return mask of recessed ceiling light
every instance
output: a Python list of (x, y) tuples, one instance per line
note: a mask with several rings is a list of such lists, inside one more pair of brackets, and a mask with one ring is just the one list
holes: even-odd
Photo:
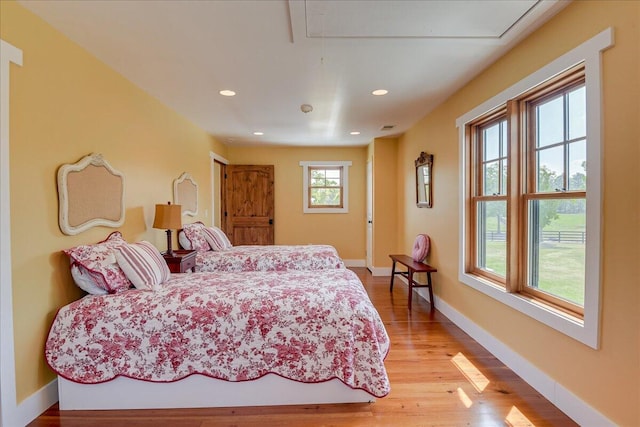
[(224, 96), (231, 97), (236, 95), (236, 92), (235, 92), (231, 90), (221, 90), (219, 93)]
[(372, 91), (372, 94), (378, 96), (386, 95), (388, 92), (388, 90), (382, 89), (379, 89)]
[(352, 135), (358, 135), (361, 133), (358, 131), (353, 131), (349, 133)]
[(259, 131), (254, 132), (252, 133), (257, 136), (261, 136), (265, 134), (264, 133)]

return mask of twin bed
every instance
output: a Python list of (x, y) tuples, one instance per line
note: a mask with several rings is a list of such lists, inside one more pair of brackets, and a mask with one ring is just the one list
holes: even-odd
[[(190, 274), (173, 274), (159, 285), (148, 289), (134, 288), (104, 295), (89, 295), (60, 309), (52, 325), (44, 354), (50, 367), (59, 375), (60, 409), (117, 409), (180, 407), (201, 407), (319, 403), (366, 402), (388, 395), (390, 388), (384, 364), (390, 343), (383, 324), (357, 276), (340, 262), (331, 261), (332, 268), (306, 269), (281, 268), (285, 265), (301, 267), (309, 263), (296, 264), (297, 251), (291, 247), (276, 250), (278, 262), (248, 263), (249, 270), (267, 266), (278, 267), (261, 271), (202, 271)], [(304, 248), (322, 253), (336, 252), (332, 247)], [(292, 260), (284, 262), (287, 249)]]

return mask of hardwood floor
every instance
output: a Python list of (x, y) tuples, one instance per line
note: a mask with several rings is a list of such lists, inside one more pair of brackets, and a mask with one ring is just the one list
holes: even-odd
[(76, 427), (162, 426), (181, 427), (248, 426), (533, 426), (577, 426), (574, 422), (436, 310), (432, 313), (426, 301), (414, 295), (412, 312), (407, 311), (407, 288), (398, 280), (391, 295), (389, 291), (389, 277), (373, 277), (365, 268), (354, 268), (362, 280), (386, 327), (392, 343), (390, 352), (385, 362), (392, 388), (390, 395), (371, 404), (305, 405), (294, 406), (193, 409), (102, 411), (61, 411), (54, 405), (29, 425), (35, 427), (53, 426)]

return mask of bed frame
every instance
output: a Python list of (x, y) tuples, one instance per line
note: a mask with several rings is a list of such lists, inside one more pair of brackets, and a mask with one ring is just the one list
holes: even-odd
[(167, 383), (156, 383), (120, 377), (104, 383), (96, 384), (81, 384), (58, 377), (59, 405), (61, 410), (145, 409), (253, 406), (346, 403), (373, 403), (376, 399), (364, 390), (352, 389), (337, 379), (313, 384), (292, 381), (273, 374), (269, 374), (257, 380), (241, 382), (232, 382), (214, 379), (200, 375), (193, 375), (179, 381)]

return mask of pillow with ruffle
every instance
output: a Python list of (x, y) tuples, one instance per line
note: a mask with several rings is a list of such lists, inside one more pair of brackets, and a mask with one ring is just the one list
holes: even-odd
[(183, 227), (184, 234), (186, 238), (190, 243), (190, 249), (200, 252), (212, 250), (203, 233), (204, 224), (200, 222), (190, 224), (184, 224)]
[(233, 246), (227, 236), (222, 230), (217, 227), (213, 226), (214, 227), (203, 227), (202, 231), (204, 236), (212, 250), (219, 251), (229, 249), (233, 247)]
[[(94, 244), (77, 246), (63, 251), (70, 257), (72, 265), (74, 264), (79, 267), (79, 272), (83, 275), (88, 274), (97, 288), (102, 289), (108, 293), (116, 293), (129, 289), (132, 285), (131, 283), (117, 263), (115, 258), (114, 249), (127, 244), (118, 230), (110, 234), (105, 240)], [(75, 282), (78, 286), (85, 290), (86, 283), (81, 283)], [(89, 286), (88, 289), (95, 289)]]

